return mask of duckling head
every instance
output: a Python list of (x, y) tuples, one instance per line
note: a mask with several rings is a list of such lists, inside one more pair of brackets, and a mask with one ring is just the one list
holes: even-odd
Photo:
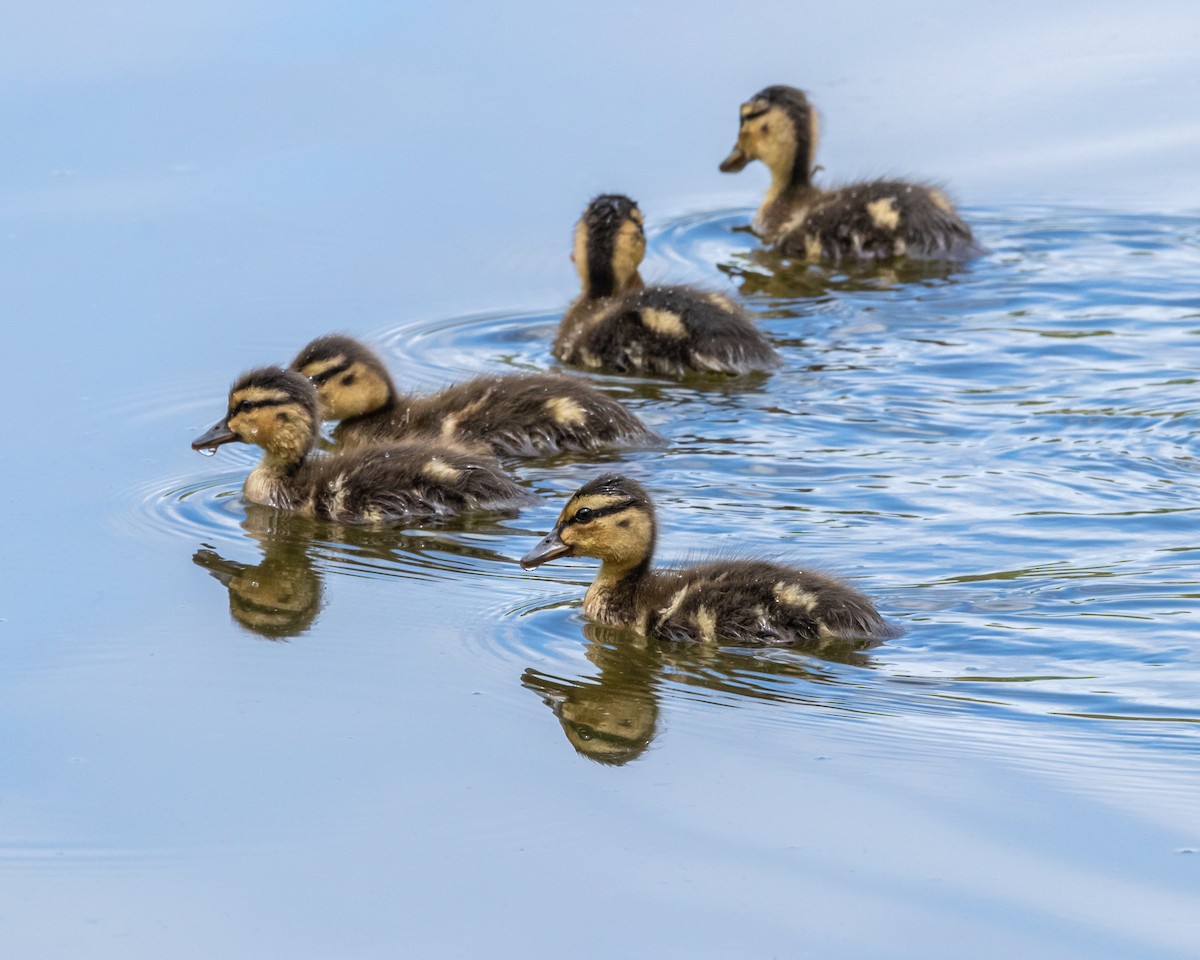
[(341, 420), (370, 413), (380, 409), (392, 401), (396, 393), (393, 381), (379, 357), (362, 343), (343, 335), (330, 335), (316, 339), (303, 348), (289, 367), (308, 378), (317, 390), (323, 420)]
[(230, 388), (227, 416), (191, 443), (194, 450), (208, 451), (230, 442), (252, 443), (262, 447), (271, 460), (288, 464), (298, 462), (311, 450), (316, 440), (319, 421), (317, 396), (312, 384), (297, 372), (275, 367), (263, 367), (244, 374)]
[(656, 537), (656, 524), (653, 504), (646, 490), (635, 481), (615, 474), (605, 474), (588, 483), (573, 495), (560, 515), (554, 529), (519, 562), (526, 570), (565, 556), (582, 556), (600, 559), (604, 566), (618, 572), (631, 570), (648, 563), (653, 553)]
[(643, 286), (638, 270), (646, 250), (643, 216), (635, 201), (624, 195), (606, 194), (597, 197), (590, 202), (575, 228), (572, 258), (580, 277), (585, 298), (592, 299), (616, 296)]
[(789, 86), (777, 85), (765, 88), (740, 106), (740, 123), (737, 143), (729, 155), (720, 165), (720, 171), (728, 173), (740, 172), (750, 161), (760, 160), (771, 170), (774, 189), (810, 186), (813, 160), (819, 137), (819, 117), (801, 90)]

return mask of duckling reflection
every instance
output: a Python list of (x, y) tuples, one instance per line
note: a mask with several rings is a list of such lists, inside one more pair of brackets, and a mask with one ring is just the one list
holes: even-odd
[(810, 705), (822, 702), (798, 684), (810, 682), (829, 684), (832, 672), (819, 666), (821, 661), (856, 667), (870, 667), (869, 655), (849, 645), (825, 649), (816, 661), (791, 651), (774, 651), (770, 660), (758, 653), (655, 640), (618, 628), (592, 623), (583, 625), (586, 657), (600, 670), (598, 676), (563, 679), (527, 667), (521, 678), (521, 685), (539, 695), (558, 720), (569, 743), (582, 756), (605, 765), (619, 766), (642, 757), (658, 734), (661, 688), (668, 678), (675, 687), (705, 690), (707, 699), (718, 697), (724, 705), (735, 705), (744, 700)]
[(822, 263), (797, 262), (771, 248), (754, 248), (734, 254), (732, 262), (716, 264), (717, 268), (735, 283), (743, 297), (769, 297), (787, 299), (812, 299), (832, 293), (850, 293), (893, 289), (904, 285), (948, 281), (962, 273), (963, 265), (955, 261), (900, 258), (880, 264), (874, 263), (843, 262), (834, 266)]
[(607, 765), (622, 765), (642, 756), (657, 732), (659, 708), (654, 688), (659, 681), (660, 662), (655, 652), (634, 642), (622, 631), (589, 623), (583, 628), (588, 643), (585, 656), (601, 670), (597, 678), (565, 680), (527, 669), (521, 677), (522, 685), (540, 695), (558, 719), (568, 740), (580, 755)]
[(320, 610), (323, 593), (322, 581), (309, 555), (306, 541), (290, 539), (265, 539), (261, 544), (263, 559), (257, 564), (246, 564), (223, 558), (214, 549), (197, 549), (192, 561), (205, 569), (228, 589), (230, 614), (242, 627), (269, 639), (282, 639), (302, 635), (313, 625)]
[(507, 556), (459, 537), (458, 533), (511, 533), (505, 528), (482, 518), (463, 518), (450, 533), (401, 531), (394, 528), (364, 528), (294, 516), (249, 503), (241, 525), (248, 539), (255, 541), (264, 556), (257, 565), (226, 559), (206, 544), (194, 553), (192, 560), (228, 589), (231, 615), (242, 627), (273, 640), (303, 635), (315, 624), (324, 600), (324, 571), (335, 569), (364, 577), (433, 581), (505, 566)]

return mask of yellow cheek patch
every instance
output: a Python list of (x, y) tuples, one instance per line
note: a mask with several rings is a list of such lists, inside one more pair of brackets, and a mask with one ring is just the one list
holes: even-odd
[(624, 291), (638, 270), (645, 253), (645, 239), (635, 223), (626, 222), (622, 224), (617, 234), (614, 248), (613, 269), (618, 293)]
[(874, 224), (881, 229), (894, 230), (900, 225), (900, 214), (896, 206), (894, 197), (885, 197), (867, 204), (866, 209)]
[(586, 226), (581, 222), (577, 224), (574, 234), (572, 250), (572, 259), (578, 273), (586, 285), (588, 275), (588, 240)]
[(654, 309), (643, 309), (641, 313), (641, 322), (649, 329), (661, 335), (673, 338), (682, 338), (687, 336), (687, 331), (679, 315), (670, 311)]
[(546, 401), (544, 405), (550, 416), (559, 424), (565, 426), (579, 426), (586, 422), (588, 416), (586, 411), (578, 402), (568, 397), (555, 397)]

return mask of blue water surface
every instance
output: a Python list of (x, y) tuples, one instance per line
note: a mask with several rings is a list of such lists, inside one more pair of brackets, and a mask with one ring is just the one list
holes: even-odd
[[(0, 952), (9, 957), (597, 957), (1200, 957), (1200, 558), (1197, 361), (1200, 332), (1200, 14), (1183, 2), (801, 7), (788, 3), (565, 6), (63, 3), (0, 12), (0, 107), (11, 148), (0, 159), (0, 275), (8, 343), (5, 573), (0, 582)], [(289, 359), (312, 336), (339, 329), (370, 340), (408, 388), (430, 390), (477, 373), (553, 369), (548, 343), (577, 282), (568, 258), (572, 222), (594, 192), (627, 190), (649, 217), (648, 277), (739, 293), (786, 360), (773, 376), (697, 383), (595, 376), (670, 441), (666, 449), (511, 464), (540, 502), (520, 514), (422, 530), (357, 530), (288, 518), (239, 498), (254, 452), (230, 447), (202, 460), (187, 443), (223, 413), (228, 382), (247, 367)], [(722, 552), (764, 554), (836, 571), (870, 594), (905, 633), (875, 649), (824, 660), (791, 650), (699, 650), (654, 644), (587, 624), (579, 605), (594, 566), (574, 559), (525, 573), (516, 565), (577, 486), (608, 468), (645, 482), (659, 502), (662, 563)], [(958, 198), (988, 253), (962, 268), (831, 269), (780, 262), (743, 230), (767, 180), (759, 167), (725, 178), (715, 168), (735, 139), (737, 102), (772, 81), (804, 85), (823, 112), (825, 182), (890, 173), (928, 177)]]

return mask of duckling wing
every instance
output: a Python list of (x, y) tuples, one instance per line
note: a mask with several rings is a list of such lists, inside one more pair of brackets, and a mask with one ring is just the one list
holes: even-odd
[(865, 646), (895, 635), (892, 627), (880, 615), (869, 598), (829, 575), (762, 561), (722, 561), (686, 570), (657, 596), (658, 606), (650, 612), (648, 630), (661, 639), (740, 645), (792, 645), (818, 650), (831, 643), (848, 643)]
[(660, 439), (617, 401), (606, 396), (585, 383), (568, 377), (536, 374), (477, 378), (425, 399), (424, 404), (442, 411), (437, 423), (443, 434), (462, 442), (485, 444), (500, 456), (543, 456), (565, 451), (648, 445)]
[(937, 188), (901, 181), (880, 180), (856, 184), (824, 192), (804, 205), (784, 228), (786, 232), (776, 246), (786, 256), (808, 260), (881, 260), (901, 256), (918, 259), (966, 259), (981, 252), (968, 227), (945, 195)]
[(507, 477), (493, 457), (427, 439), (372, 448), (359, 452), (320, 458), (311, 478), (312, 495), (311, 512), (319, 518), (345, 522), (404, 522), (423, 519), (447, 518), (475, 510), (510, 510), (530, 502), (530, 496)]
[(620, 372), (642, 372), (675, 377), (697, 372), (736, 375), (778, 367), (781, 358), (745, 312), (724, 295), (677, 286), (650, 288), (621, 299), (601, 315), (589, 320), (586, 328), (569, 337), (560, 337), (559, 344), (570, 344), (557, 354), (563, 361)]

